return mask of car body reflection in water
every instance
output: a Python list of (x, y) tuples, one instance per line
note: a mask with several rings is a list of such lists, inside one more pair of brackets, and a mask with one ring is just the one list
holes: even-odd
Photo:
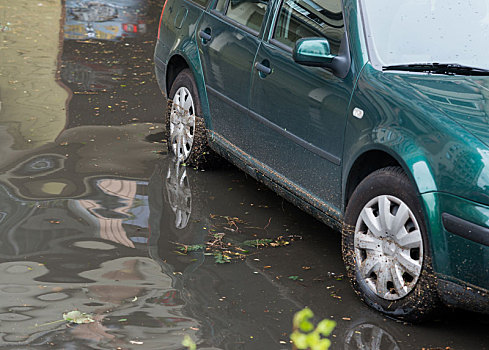
[(67, 0), (65, 4), (66, 12), (66, 19), (64, 29), (64, 38), (68, 40), (77, 39), (77, 40), (84, 39), (118, 40), (128, 37), (134, 37), (138, 35), (146, 33), (147, 28), (146, 19), (147, 4), (145, 0)]

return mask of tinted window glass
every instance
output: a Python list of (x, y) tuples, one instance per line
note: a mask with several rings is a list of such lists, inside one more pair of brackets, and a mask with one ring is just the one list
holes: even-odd
[[(229, 4), (226, 12), (226, 16), (232, 19), (237, 22), (246, 26), (255, 31), (259, 32), (264, 18), (268, 2), (269, 1), (247, 0), (229, 0)], [(218, 3), (217, 6), (222, 8), (222, 4)], [(218, 10), (220, 8), (215, 8)]]
[(332, 54), (338, 54), (340, 44), (344, 31), (344, 25), (341, 0), (284, 0), (280, 12), (275, 29), (274, 35), (274, 39), (292, 48), (297, 40), (306, 37), (323, 37), (327, 38), (330, 44)]

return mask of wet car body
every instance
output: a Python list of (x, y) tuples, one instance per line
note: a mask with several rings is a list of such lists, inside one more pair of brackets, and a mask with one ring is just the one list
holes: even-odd
[(392, 166), (400, 167), (415, 187), (429, 237), (429, 246), (436, 282), (434, 286), (445, 304), (488, 312), (489, 268), (487, 263), (489, 255), (489, 170), (488, 95), (489, 77), (421, 72), (384, 71), (373, 58), (359, 1), (343, 0), (340, 12), (325, 12), (335, 29), (344, 26), (344, 33), (328, 43), (342, 62), (335, 67), (324, 68), (294, 62), (296, 50), (273, 38), (282, 2), (272, 0), (265, 9), (263, 23), (257, 26), (252, 20), (247, 26), (223, 14), (220, 1), (189, 1), (167, 0), (164, 7), (155, 54), (156, 75), (162, 92), (168, 96), (173, 82), (181, 71), (188, 68), (193, 75), (201, 103), (202, 115), (205, 120), (209, 145), (216, 152), (297, 205), (333, 227), (344, 229), (345, 212), (355, 188), (369, 175), (379, 169)]

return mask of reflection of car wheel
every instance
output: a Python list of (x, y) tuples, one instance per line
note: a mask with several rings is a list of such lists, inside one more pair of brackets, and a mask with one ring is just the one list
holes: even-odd
[(166, 180), (166, 188), (168, 196), (168, 201), (171, 208), (175, 215), (175, 227), (178, 229), (184, 229), (188, 224), (192, 210), (192, 195), (189, 181), (187, 175), (187, 170), (185, 167), (181, 167), (178, 163), (171, 162), (169, 165)]
[(195, 82), (189, 69), (185, 69), (179, 73), (171, 87), (169, 96), (171, 103), (169, 106), (166, 117), (166, 126), (168, 133), (168, 145), (169, 149), (176, 157), (179, 161), (188, 163), (193, 166), (198, 166), (202, 165), (208, 161), (209, 149), (207, 144), (205, 123), (202, 114), (200, 101)]
[(359, 349), (380, 350), (382, 349), (401, 350), (395, 338), (385, 330), (382, 328), (373, 324), (365, 323), (356, 326), (348, 331), (345, 338), (344, 345), (344, 350), (355, 350)]
[(435, 278), (433, 274), (423, 215), (416, 190), (400, 167), (388, 167), (376, 171), (365, 178), (354, 191), (348, 204), (345, 215), (345, 228), (343, 232), (343, 257), (353, 286), (356, 291), (368, 305), (391, 316), (410, 321), (420, 320), (430, 314), (438, 304)]

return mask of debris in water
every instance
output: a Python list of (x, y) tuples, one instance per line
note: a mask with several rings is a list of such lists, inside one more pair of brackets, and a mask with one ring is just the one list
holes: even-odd
[(96, 321), (89, 315), (85, 313), (83, 313), (79, 311), (70, 311), (72, 312), (64, 313), (63, 315), (63, 319), (71, 323), (81, 324), (88, 323), (92, 323)]

